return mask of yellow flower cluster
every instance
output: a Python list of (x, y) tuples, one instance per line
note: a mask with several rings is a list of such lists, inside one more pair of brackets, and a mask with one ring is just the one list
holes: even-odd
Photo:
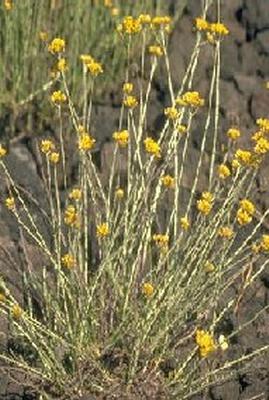
[(208, 332), (203, 330), (197, 329), (195, 337), (196, 344), (197, 344), (199, 348), (199, 352), (201, 357), (206, 357), (211, 353), (215, 351), (217, 346), (216, 347), (215, 341), (213, 335)]
[(136, 97), (131, 95), (129, 95), (125, 97), (123, 103), (125, 107), (130, 108), (134, 108), (138, 105), (138, 101)]
[(67, 62), (65, 58), (60, 58), (57, 62), (56, 67), (55, 69), (60, 72), (65, 72), (68, 68)]
[(117, 30), (118, 32), (122, 32), (126, 34), (131, 35), (139, 33), (142, 29), (142, 26), (140, 20), (135, 18), (131, 16), (125, 16), (121, 24), (118, 25)]
[(90, 55), (86, 54), (82, 54), (80, 57), (80, 58), (82, 62), (90, 73), (91, 75), (95, 77), (103, 73), (103, 69), (102, 64), (98, 62)]
[(269, 133), (269, 119), (265, 118), (260, 118), (256, 120), (256, 123), (263, 132), (265, 132)]
[(14, 210), (15, 208), (15, 201), (14, 197), (9, 197), (5, 199), (5, 203), (6, 207), (10, 210)]
[(133, 84), (134, 83), (126, 82), (123, 85), (123, 91), (125, 94), (129, 94), (132, 93), (134, 87)]
[(82, 196), (82, 192), (81, 189), (77, 188), (74, 188), (69, 194), (69, 199), (73, 200), (78, 201), (80, 200)]
[(115, 191), (115, 194), (116, 198), (120, 200), (121, 199), (124, 197), (124, 191), (123, 189), (119, 187), (119, 189), (118, 187)]
[(57, 54), (62, 53), (65, 51), (65, 40), (57, 37), (58, 38), (54, 38), (48, 46), (48, 51), (53, 54)]
[(174, 107), (168, 107), (164, 109), (164, 113), (167, 118), (174, 121), (177, 120), (180, 115), (180, 112)]
[(69, 253), (67, 253), (63, 256), (62, 256), (61, 260), (64, 267), (68, 269), (72, 269), (76, 265), (76, 261), (73, 255)]
[(161, 248), (165, 248), (168, 247), (169, 240), (169, 236), (167, 235), (158, 234), (154, 234), (152, 238), (156, 245)]
[(269, 140), (263, 137), (260, 137), (256, 142), (256, 144), (254, 148), (254, 152), (259, 155), (261, 155), (266, 154), (269, 150)]
[(164, 55), (164, 52), (163, 47), (162, 47), (158, 45), (150, 45), (148, 48), (148, 50), (149, 54), (153, 56), (160, 57)]
[(233, 229), (227, 226), (222, 226), (224, 227), (220, 227), (218, 231), (218, 235), (223, 238), (227, 239), (231, 239), (233, 237), (234, 233)]
[(48, 32), (44, 31), (40, 31), (39, 34), (39, 38), (42, 42), (46, 42), (48, 39)]
[(92, 149), (94, 147), (96, 140), (87, 133), (82, 133), (79, 138), (78, 141), (78, 146), (79, 150), (84, 151), (88, 151)]
[(178, 106), (188, 106), (198, 108), (204, 106), (204, 99), (200, 96), (199, 92), (195, 91), (189, 91), (185, 93), (184, 92), (183, 96), (176, 98), (176, 100), (175, 101)]
[(152, 284), (150, 282), (146, 282), (142, 284), (142, 286), (141, 290), (144, 296), (146, 297), (150, 297), (152, 296), (154, 292), (154, 288)]
[(238, 149), (235, 154), (235, 159), (239, 161), (239, 163), (246, 166), (250, 166), (253, 165), (253, 157), (251, 152), (247, 150)]
[(11, 314), (13, 318), (17, 320), (21, 318), (23, 314), (23, 311), (21, 307), (17, 304), (13, 305), (13, 306), (11, 310)]
[(186, 133), (187, 131), (187, 126), (182, 124), (181, 124), (177, 126), (177, 131), (182, 135)]
[(65, 224), (72, 227), (79, 228), (80, 226), (80, 222), (78, 213), (74, 205), (68, 205), (64, 213), (64, 220)]
[(59, 152), (53, 152), (49, 154), (49, 160), (52, 162), (50, 163), (56, 164), (58, 163), (60, 159), (60, 155)]
[(161, 28), (167, 26), (171, 23), (171, 17), (169, 16), (157, 16), (152, 18), (152, 26), (155, 28)]
[(230, 138), (232, 140), (237, 140), (241, 135), (241, 133), (239, 129), (235, 128), (230, 128), (229, 130), (228, 128), (227, 134), (228, 138)]
[(202, 198), (197, 201), (197, 208), (202, 214), (207, 215), (209, 214), (212, 209), (213, 205), (214, 198), (212, 194), (209, 192), (203, 192), (201, 197)]
[(175, 187), (175, 178), (170, 175), (166, 175), (161, 178), (161, 180), (162, 184), (166, 187), (170, 189), (174, 189)]
[(203, 18), (201, 17), (199, 17), (195, 19), (195, 26), (198, 31), (211, 33), (211, 34), (219, 36), (225, 36), (229, 34), (229, 31), (227, 27), (222, 23), (216, 22), (218, 23), (210, 23)]
[(215, 266), (211, 261), (207, 260), (204, 265), (204, 269), (206, 273), (210, 273), (214, 271), (215, 270)]
[(147, 25), (151, 23), (151, 19), (152, 20), (150, 15), (148, 14), (140, 14), (138, 18), (138, 22), (139, 20), (140, 24), (145, 25)]
[(4, 157), (7, 153), (7, 151), (0, 143), (0, 158)]
[(55, 146), (53, 142), (51, 141), (53, 140), (46, 139), (44, 140), (42, 140), (40, 145), (40, 149), (42, 153), (46, 154), (50, 154), (55, 148)]
[(190, 225), (190, 223), (187, 217), (188, 216), (183, 216), (185, 217), (181, 217), (180, 220), (180, 224), (182, 229), (187, 230), (189, 229)]
[(269, 250), (269, 235), (262, 235), (261, 245), (260, 243), (260, 245), (262, 250), (268, 252)]
[(109, 227), (107, 223), (104, 223), (97, 225), (96, 231), (97, 237), (102, 238), (103, 238), (109, 235), (110, 232)]
[(54, 91), (51, 96), (51, 100), (54, 104), (59, 105), (62, 103), (66, 102), (67, 98), (65, 94), (62, 91), (58, 90), (59, 91)]
[(231, 175), (231, 172), (229, 168), (225, 164), (221, 164), (220, 166), (219, 164), (218, 170), (218, 174), (219, 178), (224, 179), (225, 179)]
[(157, 158), (161, 158), (161, 150), (159, 144), (153, 139), (149, 137), (144, 140), (144, 144), (146, 152), (156, 157)]
[(11, 0), (4, 0), (4, 6), (7, 11), (8, 11), (12, 10), (13, 6), (13, 1)]
[(240, 201), (240, 207), (238, 210), (236, 215), (237, 221), (240, 225), (244, 225), (250, 223), (255, 212), (255, 206), (251, 201), (247, 199), (244, 199)]
[(113, 139), (117, 142), (120, 147), (126, 147), (128, 143), (129, 137), (129, 132), (127, 130), (123, 130), (121, 131), (117, 131), (113, 133)]

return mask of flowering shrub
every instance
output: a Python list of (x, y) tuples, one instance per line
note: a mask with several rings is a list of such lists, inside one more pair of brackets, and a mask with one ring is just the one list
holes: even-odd
[[(9, 183), (10, 195), (4, 202), (21, 228), (44, 254), (45, 261), (35, 267), (40, 273), (29, 268), (25, 273), (28, 289), (25, 304), (19, 304), (5, 281), (1, 281), (0, 311), (11, 319), (13, 335), (22, 337), (36, 355), (35, 360), (2, 354), (0, 358), (7, 364), (23, 370), (46, 398), (54, 393), (65, 398), (75, 399), (87, 394), (124, 396), (139, 387), (155, 383), (154, 399), (163, 391), (165, 398), (186, 399), (205, 388), (231, 376), (231, 367), (244, 363), (268, 350), (268, 345), (236, 358), (231, 354), (225, 363), (220, 355), (230, 347), (230, 338), (217, 331), (227, 313), (239, 307), (241, 297), (268, 265), (269, 236), (261, 234), (260, 228), (269, 211), (261, 215), (251, 199), (251, 187), (259, 166), (269, 150), (267, 143), (269, 120), (257, 120), (258, 131), (248, 149), (237, 148), (236, 141), (242, 133), (234, 126), (227, 131), (228, 150), (220, 161), (217, 154), (220, 60), (220, 43), (230, 31), (222, 22), (208, 24), (206, 17), (208, 7), (204, 6), (203, 15), (195, 20), (196, 44), (180, 88), (177, 94), (169, 84), (171, 105), (164, 110), (165, 122), (158, 132), (148, 132), (146, 119), (153, 79), (159, 63), (164, 62), (169, 83), (171, 79), (167, 46), (171, 23), (171, 17), (141, 15), (137, 17), (125, 16), (116, 29), (127, 47), (127, 67), (133, 42), (140, 35), (144, 35), (140, 56), (142, 77), (147, 77), (147, 88), (130, 81), (128, 66), (122, 92), (122, 102), (118, 130), (111, 134), (114, 150), (108, 182), (104, 183), (91, 155), (99, 135), (91, 126), (91, 108), (93, 92), (86, 89), (98, 85), (99, 76), (107, 71), (92, 55), (82, 54), (84, 104), (81, 110), (73, 103), (64, 69), (59, 67), (59, 83), (61, 90), (54, 91), (51, 96), (52, 104), (60, 119), (59, 144), (48, 138), (40, 142), (49, 207), (49, 227), (52, 240), (46, 242), (5, 161), (8, 155), (4, 146), (0, 145), (0, 165)], [(186, 160), (193, 124), (197, 113), (205, 113), (206, 117), (197, 168), (187, 202), (183, 202), (183, 179), (187, 171)], [(68, 109), (73, 131), (77, 138), (78, 172), (76, 186), (69, 189), (66, 168), (65, 142), (62, 132), (63, 108)], [(208, 98), (193, 87), (193, 78), (203, 46), (210, 46), (214, 60)], [(207, 186), (198, 194), (198, 182), (204, 163), (205, 146), (211, 134), (213, 138)], [(57, 63), (69, 46), (58, 36), (47, 47)], [(242, 271), (246, 271), (241, 296), (235, 297), (229, 290)], [(65, 176), (66, 199), (62, 204), (58, 176), (61, 170)], [(126, 176), (122, 176), (116, 165), (123, 153), (127, 157)], [(166, 374), (161, 365), (172, 356), (176, 365)], [(38, 290), (40, 314), (33, 305), (33, 294)], [(160, 47), (147, 53), (149, 42), (154, 38)], [(149, 57), (149, 71), (145, 69), (145, 56)], [(210, 122), (214, 118), (214, 129), (209, 131)], [(243, 326), (230, 334), (239, 333)]]

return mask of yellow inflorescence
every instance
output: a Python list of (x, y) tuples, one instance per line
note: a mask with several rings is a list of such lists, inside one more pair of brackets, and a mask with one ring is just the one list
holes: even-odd
[(205, 272), (209, 273), (213, 272), (216, 269), (214, 264), (211, 261), (207, 260), (204, 265), (204, 268)]
[(235, 128), (230, 128), (227, 132), (227, 136), (232, 140), (237, 140), (241, 135), (241, 133), (239, 129)]
[(69, 253), (68, 253), (63, 256), (62, 256), (61, 260), (64, 267), (68, 269), (71, 269), (75, 267), (76, 263), (76, 261), (73, 255)]
[(13, 0), (4, 0), (4, 6), (7, 11), (8, 11), (12, 10), (13, 6)]
[(180, 117), (180, 112), (174, 107), (168, 107), (164, 109), (164, 113), (167, 118), (174, 121), (174, 120), (178, 119), (179, 115)]
[(117, 142), (120, 147), (126, 147), (128, 144), (129, 136), (129, 132), (126, 130), (121, 130), (123, 131), (118, 131), (113, 133), (113, 139)]
[(177, 131), (182, 135), (186, 133), (187, 131), (187, 126), (182, 124), (181, 124), (177, 126)]
[(175, 178), (170, 175), (166, 175), (161, 178), (161, 180), (163, 185), (168, 188), (173, 189), (175, 188)]
[(148, 14), (140, 14), (138, 18), (138, 21), (141, 23), (139, 24), (146, 25), (150, 24), (152, 19), (150, 15)]
[(256, 120), (256, 123), (263, 132), (268, 132), (269, 134), (269, 119), (265, 118), (260, 118)]
[(109, 235), (110, 232), (109, 227), (107, 223), (102, 223), (97, 226), (96, 231), (97, 237), (102, 238), (103, 238)]
[(69, 199), (73, 200), (78, 201), (82, 198), (82, 193), (81, 189), (78, 188), (74, 188), (69, 194)]
[(201, 199), (197, 201), (197, 208), (202, 214), (207, 215), (209, 214), (212, 209), (213, 205), (213, 199), (214, 201), (213, 195), (209, 192), (203, 192), (202, 195)]
[(57, 62), (56, 67), (57, 71), (61, 72), (65, 72), (68, 68), (67, 62), (65, 58), (60, 58)]
[(161, 248), (167, 247), (169, 242), (169, 237), (168, 235), (158, 234), (154, 234), (152, 238), (156, 245)]
[(55, 147), (54, 143), (50, 140), (48, 139), (44, 139), (46, 140), (42, 140), (40, 145), (40, 149), (42, 153), (47, 154), (51, 153), (55, 148)]
[(150, 54), (154, 56), (159, 57), (160, 57), (164, 55), (164, 52), (163, 47), (162, 47), (158, 45), (150, 45), (148, 48), (149, 55)]
[(118, 26), (118, 30), (123, 32), (123, 33), (131, 35), (136, 34), (140, 32), (142, 28), (141, 22), (137, 19), (131, 16), (125, 16), (121, 24)]
[(260, 137), (256, 142), (256, 144), (254, 148), (254, 152), (259, 155), (261, 155), (266, 154), (269, 150), (269, 142), (266, 138), (262, 137)]
[(198, 91), (189, 91), (185, 93), (180, 97), (176, 98), (176, 101), (175, 101), (178, 106), (188, 106), (198, 108), (204, 106), (204, 100), (200, 95)]
[(196, 19), (195, 17), (195, 25), (197, 30), (201, 31), (205, 31), (209, 30), (209, 25), (210, 25), (205, 19), (201, 17), (197, 17)]
[(129, 96), (126, 96), (123, 102), (124, 106), (126, 106), (128, 108), (134, 108), (138, 105), (138, 101), (136, 97), (131, 95), (127, 95)]
[(146, 283), (143, 283), (141, 290), (143, 294), (147, 297), (151, 297), (152, 296), (154, 292), (154, 288), (152, 284), (148, 282), (144, 282)]
[(17, 320), (21, 318), (22, 317), (23, 311), (21, 307), (17, 304), (16, 304), (12, 307), (11, 312), (11, 314), (13, 318)]
[(180, 220), (180, 224), (182, 228), (182, 229), (187, 230), (189, 229), (190, 225), (190, 223), (187, 217), (185, 216), (183, 217), (181, 217)]
[(260, 245), (261, 249), (264, 251), (268, 252), (269, 250), (269, 235), (264, 234), (263, 236), (262, 234), (262, 239)]
[(67, 98), (65, 94), (62, 91), (58, 90), (59, 91), (54, 91), (51, 96), (51, 100), (54, 104), (59, 105), (62, 103), (66, 102)]
[(161, 158), (161, 150), (159, 144), (153, 139), (149, 137), (144, 140), (144, 144), (146, 152), (156, 157), (157, 158)]
[(227, 226), (222, 226), (224, 227), (220, 227), (218, 231), (218, 235), (223, 238), (230, 239), (233, 237), (234, 233), (233, 229)]
[(225, 179), (231, 175), (231, 172), (229, 168), (225, 164), (221, 164), (220, 166), (219, 164), (218, 170), (218, 174), (219, 178), (224, 179)]
[(216, 347), (215, 341), (213, 335), (206, 331), (198, 329), (196, 332), (195, 338), (196, 344), (197, 344), (199, 348), (199, 352), (201, 357), (206, 357), (211, 353), (215, 351), (217, 346)]
[(52, 164), (56, 164), (58, 163), (60, 159), (60, 155), (59, 152), (53, 152), (49, 154), (49, 159)]
[(14, 210), (15, 208), (15, 201), (14, 197), (9, 197), (5, 199), (5, 203), (6, 207), (10, 210)]
[(51, 42), (48, 47), (48, 51), (53, 54), (57, 54), (62, 53), (65, 51), (65, 40), (61, 38), (54, 38)]
[(203, 32), (210, 33), (215, 36), (219, 37), (223, 36), (227, 36), (229, 33), (229, 31), (227, 27), (222, 23), (218, 22), (214, 23), (210, 23), (205, 19), (201, 17), (199, 17), (195, 19), (195, 26), (197, 30)]
[(235, 154), (235, 158), (240, 162), (240, 164), (247, 166), (251, 166), (253, 163), (253, 157), (251, 152), (247, 150), (238, 149)]
[(244, 199), (240, 201), (240, 207), (238, 210), (236, 215), (237, 221), (240, 225), (244, 225), (250, 223), (255, 212), (255, 207), (253, 203), (249, 200), (248, 199)]
[(0, 158), (4, 157), (7, 153), (7, 151), (0, 143)]
[(134, 87), (133, 83), (127, 82), (126, 81), (123, 85), (123, 91), (125, 94), (129, 94), (132, 93)]
[(115, 197), (120, 200), (121, 199), (123, 198), (125, 194), (123, 189), (121, 188), (117, 188), (115, 191)]
[(91, 150), (94, 146), (96, 141), (95, 140), (95, 139), (91, 137), (88, 133), (83, 133), (79, 138), (78, 142), (78, 146), (79, 150), (83, 151), (87, 151)]
[(152, 26), (155, 28), (162, 28), (169, 25), (171, 22), (171, 17), (169, 16), (157, 16), (152, 18)]
[(79, 220), (79, 216), (74, 205), (68, 205), (65, 210), (64, 215), (64, 220), (65, 224), (72, 227), (76, 227), (78, 228), (80, 224)]

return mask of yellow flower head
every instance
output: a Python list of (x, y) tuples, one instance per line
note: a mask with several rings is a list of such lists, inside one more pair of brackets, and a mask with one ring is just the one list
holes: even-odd
[(232, 140), (237, 140), (241, 135), (241, 133), (239, 129), (235, 128), (230, 128), (227, 132), (227, 136)]
[(240, 202), (240, 205), (241, 209), (242, 209), (248, 213), (248, 214), (253, 215), (255, 211), (255, 206), (250, 200), (246, 199), (242, 199)]
[(60, 38), (54, 38), (51, 42), (48, 47), (48, 51), (53, 54), (63, 53), (65, 50), (65, 43), (64, 39)]
[(182, 124), (181, 124), (177, 126), (177, 131), (182, 135), (186, 133), (187, 131), (187, 126)]
[(41, 142), (40, 149), (42, 153), (47, 154), (51, 153), (55, 148), (55, 146), (53, 142), (51, 140), (47, 139), (46, 140), (42, 140)]
[(205, 272), (210, 273), (214, 271), (216, 269), (214, 264), (208, 260), (207, 260), (204, 265), (204, 268)]
[(180, 117), (180, 112), (174, 107), (168, 107), (164, 109), (164, 113), (167, 118), (174, 121), (174, 120), (178, 119), (179, 115)]
[(94, 58), (91, 55), (87, 54), (82, 54), (81, 56), (80, 54), (80, 59), (83, 63), (83, 64), (87, 65), (89, 63), (94, 62)]
[(269, 150), (269, 141), (265, 138), (261, 137), (257, 140), (256, 144), (254, 148), (254, 152), (259, 155), (261, 155), (266, 154)]
[(131, 95), (127, 95), (129, 96), (126, 96), (123, 102), (124, 106), (126, 106), (128, 108), (134, 108), (138, 105), (138, 101), (136, 97)]
[(65, 210), (64, 215), (64, 220), (65, 224), (72, 227), (76, 227), (78, 228), (80, 224), (78, 214), (74, 205), (68, 205)]
[(14, 197), (9, 197), (5, 199), (5, 203), (6, 207), (10, 210), (14, 210), (15, 208), (15, 201)]
[(107, 223), (104, 223), (97, 225), (96, 231), (97, 237), (102, 238), (103, 238), (109, 235), (110, 232), (109, 227)]
[(124, 190), (121, 188), (117, 188), (115, 192), (115, 197), (120, 200), (121, 199), (124, 197)]
[(141, 23), (140, 23), (139, 19), (136, 19), (131, 16), (126, 16), (123, 20), (121, 25), (122, 27), (122, 31), (125, 33), (130, 35), (139, 33), (141, 31), (142, 27)]
[(268, 252), (269, 250), (269, 235), (264, 234), (263, 236), (262, 234), (262, 239), (260, 245), (261, 249), (264, 251)]
[(56, 67), (57, 71), (61, 72), (65, 72), (68, 69), (67, 62), (65, 58), (60, 58), (57, 62), (57, 63)]
[(58, 163), (60, 159), (60, 155), (59, 152), (53, 152), (49, 154), (49, 160), (52, 162), (50, 163), (56, 164)]
[(69, 194), (69, 199), (73, 200), (78, 201), (80, 200), (82, 196), (82, 192), (81, 189), (77, 188), (74, 188)]
[(212, 209), (213, 205), (213, 199), (214, 201), (213, 195), (209, 192), (203, 192), (202, 195), (201, 199), (197, 201), (197, 208), (202, 214), (207, 215), (209, 214)]
[(42, 42), (46, 42), (48, 39), (48, 32), (44, 31), (40, 31), (39, 34), (39, 38)]
[(174, 189), (175, 187), (175, 178), (174, 178), (170, 175), (166, 175), (161, 178), (162, 184), (166, 187), (170, 189)]
[(168, 25), (170, 25), (171, 21), (171, 17), (169, 16), (157, 16), (153, 18), (152, 19), (152, 26), (155, 28), (164, 28)]
[(210, 32), (216, 35), (223, 36), (225, 36), (229, 34), (229, 31), (227, 27), (222, 23), (213, 23), (209, 25), (209, 28)]
[(123, 85), (123, 91), (125, 94), (129, 94), (132, 93), (133, 89), (133, 83), (127, 82), (126, 81)]
[(13, 318), (17, 320), (21, 318), (23, 313), (23, 311), (21, 307), (17, 304), (13, 305), (13, 306), (11, 310), (11, 314)]
[(244, 225), (250, 223), (252, 221), (252, 217), (248, 212), (241, 208), (238, 209), (236, 216), (237, 221), (240, 225)]
[(163, 56), (164, 52), (163, 47), (162, 47), (158, 45), (151, 45), (148, 47), (148, 51), (150, 55), (154, 56), (159, 57)]
[(182, 229), (187, 230), (189, 229), (190, 225), (190, 223), (187, 217), (185, 216), (186, 217), (181, 217), (180, 220), (180, 224), (182, 228)]
[(95, 77), (102, 73), (103, 73), (103, 69), (102, 64), (97, 62), (98, 61), (93, 60), (90, 62), (86, 63), (86, 66), (91, 75)]
[(4, 6), (7, 11), (8, 11), (12, 10), (13, 6), (13, 0), (4, 0)]
[(51, 100), (54, 104), (59, 105), (62, 103), (66, 102), (67, 98), (65, 94), (62, 91), (58, 90), (59, 91), (54, 91), (51, 96)]
[(94, 138), (92, 138), (89, 134), (85, 133), (80, 135), (78, 142), (78, 146), (79, 150), (83, 151), (87, 151), (91, 150), (94, 146), (95, 142), (96, 142)]
[(204, 99), (200, 96), (199, 92), (195, 91), (189, 91), (185, 93), (184, 93), (182, 97), (177, 98), (176, 101), (175, 101), (178, 106), (188, 106), (197, 108), (200, 107), (204, 106)]
[(203, 18), (202, 17), (199, 17), (195, 18), (195, 26), (198, 31), (204, 31), (209, 30), (209, 28), (210, 24)]
[(75, 267), (76, 263), (76, 261), (73, 255), (69, 253), (68, 253), (63, 256), (62, 256), (61, 260), (64, 267), (68, 269), (71, 269)]
[(117, 7), (112, 7), (110, 12), (111, 16), (115, 17), (119, 15), (120, 13), (120, 9)]
[(153, 238), (152, 238), (156, 245), (161, 248), (169, 246), (168, 245), (169, 241), (169, 237), (168, 235), (157, 234), (153, 235)]
[(235, 158), (242, 164), (246, 166), (251, 166), (253, 163), (253, 158), (251, 152), (247, 150), (238, 149), (235, 154)]
[(263, 132), (269, 132), (269, 119), (265, 118), (260, 118), (256, 120), (256, 123)]
[(113, 139), (117, 142), (120, 147), (126, 147), (128, 143), (129, 137), (129, 132), (126, 130), (121, 130), (123, 131), (118, 131), (113, 133)]
[(142, 284), (141, 290), (142, 292), (145, 297), (150, 297), (152, 296), (154, 292), (154, 288), (152, 284), (150, 282), (146, 282)]
[(198, 345), (199, 349), (200, 356), (204, 358), (208, 356), (208, 355), (216, 350), (216, 346), (214, 338), (209, 332), (203, 330), (197, 329), (195, 337), (196, 344)]
[(138, 18), (138, 22), (139, 21), (141, 25), (147, 25), (151, 23), (151, 16), (148, 14), (140, 14)]
[(161, 158), (161, 150), (159, 144), (153, 139), (149, 137), (144, 140), (144, 144), (146, 152), (150, 154), (155, 156), (157, 158)]
[(231, 228), (227, 226), (222, 226), (224, 227), (220, 227), (218, 231), (218, 235), (223, 238), (230, 239), (233, 237), (234, 233), (232, 229)]
[(230, 170), (225, 164), (221, 164), (220, 166), (219, 164), (218, 170), (218, 174), (219, 178), (224, 179), (225, 179), (231, 175), (231, 171)]
[(7, 151), (0, 143), (0, 158), (4, 157), (7, 153)]

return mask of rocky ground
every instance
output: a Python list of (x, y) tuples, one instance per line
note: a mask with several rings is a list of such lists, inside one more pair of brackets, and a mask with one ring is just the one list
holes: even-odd
[[(225, 132), (231, 124), (236, 123), (244, 133), (241, 140), (243, 144), (248, 142), (251, 134), (255, 129), (255, 118), (269, 116), (269, 91), (264, 89), (265, 80), (269, 80), (269, 0), (224, 0), (222, 10), (222, 19), (229, 27), (231, 35), (222, 45), (221, 100), (221, 116), (219, 133), (220, 143), (226, 144)], [(40, 256), (35, 248), (24, 240), (21, 233), (16, 227), (13, 220), (3, 206), (0, 206), (0, 273), (9, 283), (17, 298), (21, 297), (22, 279), (20, 268), (25, 251), (33, 264)], [(9, 163), (19, 185), (37, 201), (37, 206), (47, 206), (44, 202), (44, 193), (40, 173), (40, 162), (36, 150), (37, 140), (31, 133), (26, 131), (24, 125), (20, 122), (17, 129), (19, 134), (10, 147)], [(269, 399), (269, 354), (254, 362), (250, 370), (238, 374), (231, 381), (211, 389), (202, 395), (197, 395), (193, 400), (203, 399), (214, 400), (261, 400)], [(194, 40), (192, 29), (192, 19), (200, 14), (200, 2), (196, 0), (188, 0), (185, 10), (170, 39), (171, 68), (174, 85), (176, 88), (186, 68)], [(109, 141), (113, 128), (117, 126), (117, 122), (120, 104), (120, 100), (116, 90), (107, 95), (102, 104), (94, 105), (93, 130), (96, 134), (100, 152), (97, 156), (105, 175), (111, 149)], [(248, 293), (243, 298), (239, 314), (228, 316), (222, 329), (228, 334), (240, 324), (267, 305), (269, 301), (269, 271), (267, 270)], [(267, 343), (269, 339), (269, 313), (265, 312), (241, 334), (236, 337), (229, 349), (231, 355), (248, 352)], [(149, 127), (154, 131), (162, 123), (161, 111), (169, 102), (167, 83), (162, 80), (159, 73), (159, 78), (155, 80), (150, 109)], [(253, 193), (262, 212), (269, 206), (269, 158), (264, 163), (255, 183), (256, 188)], [(0, 375), (0, 399), (31, 400), (31, 396), (24, 393), (20, 385), (9, 380), (7, 376)], [(206, 96), (210, 74), (210, 53), (205, 50), (195, 78), (194, 87)], [(192, 137), (192, 148), (189, 155), (190, 162), (194, 165), (201, 141), (201, 123), (198, 119)], [(8, 115), (1, 123), (0, 140), (8, 131)], [(1, 199), (5, 197), (8, 192), (5, 180), (1, 179), (0, 184)], [(0, 316), (1, 331), (8, 332), (8, 323)], [(0, 334), (0, 350), (7, 346), (7, 341)], [(75, 161), (71, 159), (70, 176), (75, 174)], [(185, 182), (186, 187), (191, 184), (191, 171)], [(41, 137), (45, 136), (50, 132), (41, 132)], [(267, 220), (266, 230), (269, 225)]]

